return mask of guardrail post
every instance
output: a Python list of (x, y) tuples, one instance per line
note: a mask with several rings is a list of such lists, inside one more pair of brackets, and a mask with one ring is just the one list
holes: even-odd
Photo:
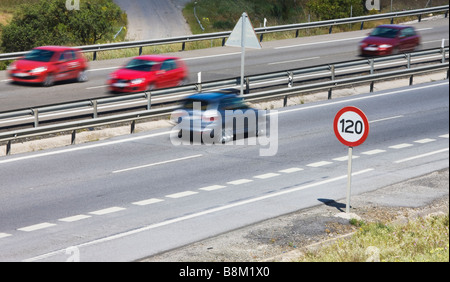
[(335, 67), (336, 66), (332, 65), (330, 67), (331, 76), (331, 80), (335, 80)]
[(331, 25), (329, 29), (329, 34), (331, 34), (332, 33), (333, 25)]
[(372, 57), (369, 61), (370, 67), (370, 74), (374, 74), (374, 60)]
[(39, 113), (38, 109), (34, 109), (34, 111), (32, 108), (32, 110), (34, 117), (34, 126), (36, 129), (39, 125)]
[(135, 132), (135, 128), (136, 122), (134, 119), (131, 123), (131, 127), (130, 134), (134, 134)]
[(151, 103), (152, 105), (151, 98), (151, 92), (145, 92), (145, 93), (147, 100), (147, 110), (151, 110)]
[(391, 18), (390, 24), (394, 24), (394, 18)]
[(93, 117), (95, 120), (98, 116), (98, 104), (97, 100), (92, 100), (94, 101), (91, 101), (93, 109)]
[(420, 23), (422, 19), (422, 15), (420, 14), (418, 17), (418, 22)]
[(363, 30), (364, 28), (364, 21), (361, 22), (360, 30)]
[(288, 88), (292, 88), (293, 86), (293, 81), (294, 77), (292, 76), (294, 76), (292, 71), (289, 71), (288, 74)]
[(246, 89), (245, 94), (250, 94), (250, 92), (249, 79), (247, 76), (245, 79)]
[(182, 45), (182, 51), (185, 51), (186, 42), (183, 42)]
[(370, 92), (371, 94), (374, 90), (374, 81), (371, 81), (370, 86)]
[(96, 61), (97, 59), (97, 51), (94, 51), (93, 57), (93, 61)]
[(143, 51), (143, 47), (141, 45), (139, 48), (139, 56), (141, 56)]
[(264, 34), (262, 32), (260, 35), (260, 42), (264, 42), (263, 41)]
[(407, 61), (407, 68), (410, 69), (411, 67), (411, 55), (409, 52), (407, 55), (406, 53)]
[(71, 145), (75, 145), (76, 141), (76, 130), (73, 130), (71, 134)]
[(11, 148), (12, 140), (9, 140), (6, 145), (6, 154), (7, 156), (11, 155)]
[(445, 63), (445, 39), (446, 38), (442, 39), (441, 49), (442, 59), (441, 63)]
[(409, 81), (409, 85), (412, 86), (413, 84), (413, 77), (415, 76), (411, 75)]

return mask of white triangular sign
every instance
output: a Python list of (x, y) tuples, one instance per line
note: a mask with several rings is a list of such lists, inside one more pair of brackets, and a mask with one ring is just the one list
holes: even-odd
[(247, 14), (244, 12), (242, 16), (236, 25), (228, 39), (225, 44), (226, 46), (235, 47), (243, 47), (247, 48), (260, 49), (262, 48), (257, 36)]

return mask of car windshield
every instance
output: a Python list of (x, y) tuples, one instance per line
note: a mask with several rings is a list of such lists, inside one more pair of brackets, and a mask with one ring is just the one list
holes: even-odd
[(376, 27), (370, 35), (371, 36), (381, 37), (386, 38), (394, 38), (396, 37), (399, 30), (397, 29), (386, 27)]
[(186, 110), (197, 110), (206, 111), (208, 108), (209, 103), (207, 101), (194, 99), (189, 99), (185, 100), (183, 107)]
[(157, 63), (153, 61), (144, 60), (138, 59), (133, 59), (124, 67), (127, 69), (135, 70), (139, 71), (143, 71), (147, 72), (152, 71), (153, 65), (154, 67)]
[(26, 60), (33, 61), (45, 62), (49, 62), (53, 56), (55, 52), (47, 50), (43, 50), (35, 49), (25, 55), (24, 59)]

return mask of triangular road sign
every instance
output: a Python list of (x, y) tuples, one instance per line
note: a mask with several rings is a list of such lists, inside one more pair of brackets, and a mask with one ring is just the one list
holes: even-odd
[(260, 49), (262, 48), (257, 36), (247, 14), (244, 12), (232, 32), (225, 44), (226, 46), (237, 47), (243, 47), (247, 48)]

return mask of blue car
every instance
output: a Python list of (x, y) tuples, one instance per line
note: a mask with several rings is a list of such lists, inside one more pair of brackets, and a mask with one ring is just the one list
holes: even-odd
[(233, 90), (224, 90), (215, 92), (194, 94), (184, 100), (180, 109), (172, 113), (172, 120), (176, 125), (174, 130), (177, 130), (178, 138), (191, 142), (201, 142), (209, 144), (226, 143), (233, 140), (251, 137), (256, 137), (266, 131), (266, 112), (249, 107), (244, 101), (244, 99), (238, 95), (238, 91)]

